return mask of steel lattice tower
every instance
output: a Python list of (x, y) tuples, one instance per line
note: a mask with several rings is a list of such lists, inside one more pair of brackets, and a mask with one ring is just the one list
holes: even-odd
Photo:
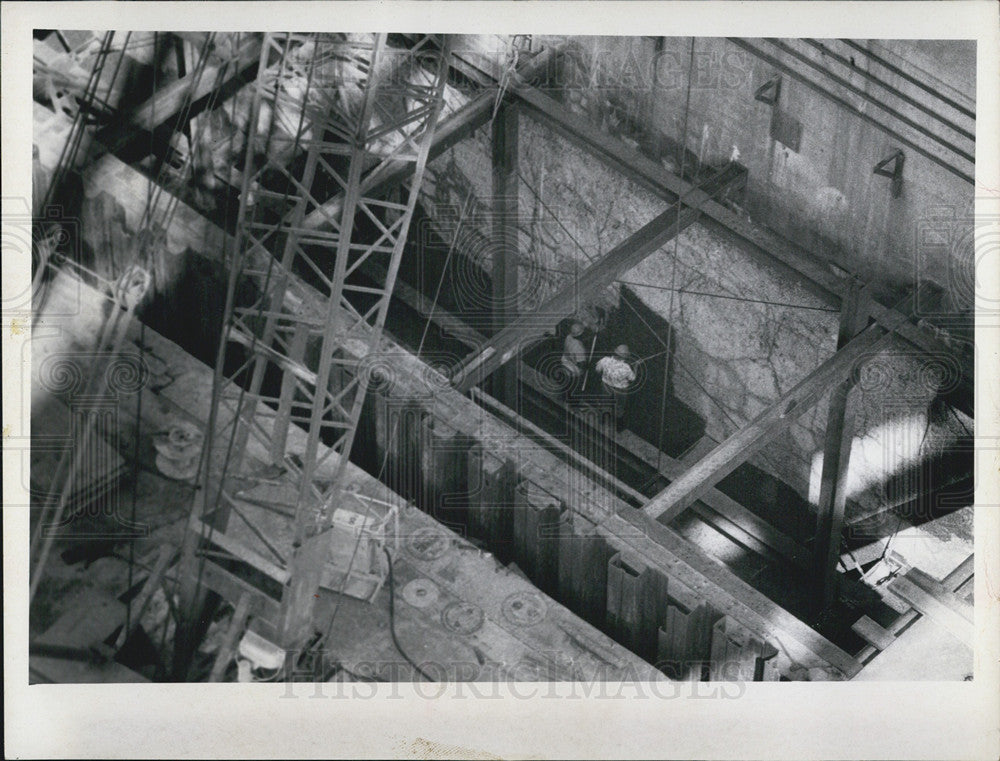
[[(268, 34), (263, 45), (248, 129), (234, 254), (228, 258), (229, 282), (200, 487), (182, 556), (181, 607), (187, 617), (176, 638), (181, 669), (196, 640), (201, 596), (221, 574), (205, 573), (205, 565), (215, 563), (199, 550), (225, 531), (234, 486), (253, 461), (283, 467), (296, 485), (293, 555), (261, 563), (259, 569), (281, 583), (280, 620), (270, 622), (281, 646), (291, 649), (308, 637), (313, 604), (325, 555), (332, 510), (336, 506), (435, 127), (442, 107), (448, 55), (445, 41), (425, 36), (408, 48), (389, 48), (385, 35)], [(363, 180), (371, 173), (402, 162), (413, 165), (412, 181), (396, 201), (365, 194)], [(351, 284), (351, 276), (371, 256), (387, 260), (387, 278), (375, 287)], [(228, 546), (221, 549), (246, 563), (268, 554), (262, 548)], [(288, 452), (288, 431), (295, 424), (307, 433), (303, 451)], [(214, 588), (225, 597), (231, 589)]]

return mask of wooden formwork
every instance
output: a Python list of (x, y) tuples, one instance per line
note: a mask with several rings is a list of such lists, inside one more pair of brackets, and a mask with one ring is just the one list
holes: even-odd
[(691, 609), (689, 596), (681, 593), (681, 601), (670, 596), (669, 576), (636, 553), (617, 549), (601, 532), (598, 525), (534, 481), (520, 477), (512, 460), (500, 458), (479, 443), (473, 445), (452, 426), (406, 404), (378, 395), (376, 428), (386, 433), (377, 437), (378, 454), (387, 461), (387, 482), (411, 490), (421, 508), (447, 526), (496, 551), (499, 559), (512, 563), (541, 590), (674, 679), (759, 681), (778, 679), (775, 648), (734, 619), (703, 603)]

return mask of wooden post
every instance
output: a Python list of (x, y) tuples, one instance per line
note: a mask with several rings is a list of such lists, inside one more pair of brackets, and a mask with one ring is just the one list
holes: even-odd
[[(824, 609), (836, 600), (836, 567), (840, 554), (840, 545), (846, 500), (846, 480), (854, 431), (853, 417), (847, 403), (854, 380), (849, 374), (832, 392), (827, 418), (824, 446), (820, 493), (817, 511), (817, 526), (814, 549), (815, 555), (816, 603)], [(843, 301), (838, 338), (838, 351), (848, 344), (865, 326), (868, 313), (867, 299), (859, 281), (855, 279), (851, 284)]]
[(422, 437), (421, 447), (422, 493), (421, 502), (423, 510), (450, 529), (464, 536), (467, 532), (468, 510), (455, 502), (460, 499), (466, 499), (466, 477), (467, 465), (465, 461), (466, 449), (461, 443), (461, 438), (453, 427), (431, 414), (423, 418), (421, 431)]
[(550, 595), (555, 593), (558, 576), (558, 536), (562, 506), (556, 498), (530, 481), (522, 481), (515, 490), (515, 507), (513, 524), (515, 561), (525, 574), (543, 591)]
[(668, 605), (664, 625), (659, 631), (659, 645), (657, 655), (657, 666), (665, 671), (671, 679), (684, 679), (692, 681), (702, 681), (703, 672), (710, 659), (713, 627), (722, 616), (709, 605), (702, 603), (692, 611), (686, 612), (678, 606)]
[(638, 557), (626, 556), (619, 552), (608, 561), (607, 612), (606, 630), (618, 641), (641, 657), (654, 663), (657, 653), (659, 624), (665, 619), (667, 604), (667, 579), (660, 572), (640, 561)]
[[(518, 196), (519, 186), (518, 153), (518, 107), (506, 102), (501, 106), (492, 123), (492, 187), (493, 191), (492, 226), (492, 295), (494, 329), (499, 332), (517, 317), (519, 245), (518, 226)], [(494, 396), (507, 405), (516, 408), (517, 382), (516, 365), (508, 364), (501, 368), (493, 383)]]
[(558, 598), (560, 602), (595, 627), (603, 626), (607, 594), (608, 560), (613, 553), (604, 539), (598, 534), (596, 525), (580, 514), (568, 511), (567, 520), (562, 522), (558, 543)]
[(468, 515), (470, 535), (486, 543), (501, 562), (509, 562), (513, 555), (514, 474), (510, 465), (477, 445), (470, 450), (468, 460), (468, 478), (470, 502)]

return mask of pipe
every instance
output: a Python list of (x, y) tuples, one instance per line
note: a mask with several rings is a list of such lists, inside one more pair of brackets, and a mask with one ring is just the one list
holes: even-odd
[(795, 79), (841, 106), (846, 110), (894, 138), (902, 144), (935, 163), (966, 182), (974, 185), (974, 177), (957, 168), (886, 126), (877, 119), (863, 112), (845, 100), (824, 89), (822, 86), (801, 74), (772, 56), (756, 48), (745, 40), (729, 37), (728, 40), (778, 69), (785, 72)]
[(878, 85), (888, 92), (894, 95), (913, 107), (918, 109), (929, 115), (968, 139), (975, 140), (975, 135), (939, 113), (889, 84), (868, 70), (860, 68), (849, 59), (824, 45), (818, 40), (806, 38), (803, 41), (839, 63)]
[[(881, 102), (841, 77), (834, 74), (815, 61), (787, 45), (779, 40), (768, 38), (767, 41), (780, 50), (825, 75), (831, 80), (881, 109), (903, 123), (970, 162), (974, 164), (974, 156), (944, 138), (937, 135), (927, 128)], [(971, 139), (975, 140), (973, 135), (967, 135)]]
[(970, 118), (975, 119), (975, 112), (962, 106), (958, 103), (935, 89), (917, 79), (872, 51), (852, 40), (842, 39), (841, 41), (875, 61), (885, 68), (938, 98), (957, 111)]

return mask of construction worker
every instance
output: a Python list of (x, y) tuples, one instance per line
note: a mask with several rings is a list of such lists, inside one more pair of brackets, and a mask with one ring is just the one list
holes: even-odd
[(580, 338), (584, 331), (584, 327), (580, 322), (574, 321), (571, 325), (564, 341), (561, 365), (567, 375), (566, 393), (567, 397), (574, 395), (580, 391), (581, 381), (584, 375), (584, 363), (586, 359), (586, 350)]
[(631, 384), (636, 380), (636, 374), (631, 362), (631, 354), (629, 348), (626, 344), (620, 344), (615, 350), (613, 355), (605, 356), (597, 362), (596, 369), (601, 378), (603, 388), (614, 400), (617, 424), (620, 430), (624, 419), (626, 396)]

